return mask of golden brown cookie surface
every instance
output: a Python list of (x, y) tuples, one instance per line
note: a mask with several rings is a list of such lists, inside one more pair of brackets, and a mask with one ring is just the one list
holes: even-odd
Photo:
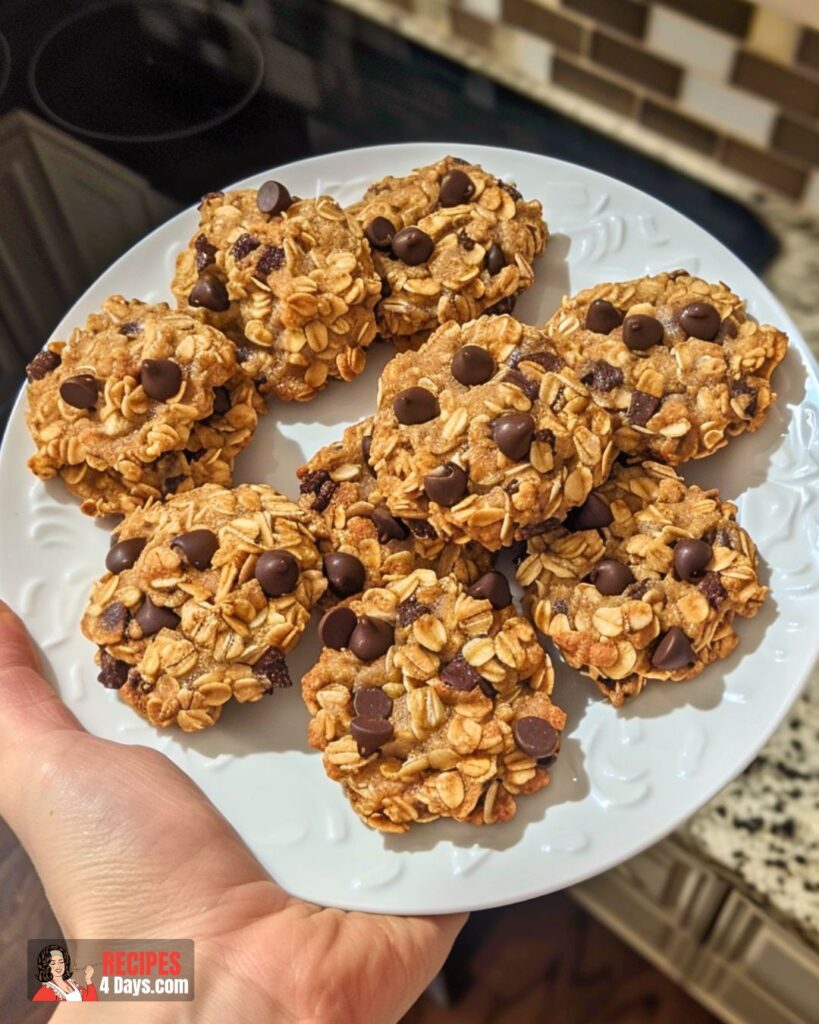
[(310, 744), (322, 750), (327, 775), (342, 783), (354, 809), (369, 826), (391, 832), (405, 832), (412, 824), (448, 817), (478, 825), (508, 820), (515, 814), (517, 796), (541, 790), (549, 781), (548, 769), (558, 752), (566, 715), (550, 701), (553, 669), (529, 622), (515, 613), (506, 581), (497, 580), (474, 597), (453, 577), (437, 578), (432, 570), (418, 569), (403, 579), (365, 593), (326, 613), (319, 628), (324, 647), (318, 663), (302, 679), (302, 695), (313, 717), (309, 729)]
[(528, 591), (535, 623), (558, 646), (568, 664), (594, 679), (601, 692), (617, 707), (640, 692), (650, 680), (685, 681), (698, 675), (707, 665), (730, 654), (740, 640), (733, 628), (734, 615), (755, 616), (768, 594), (759, 580), (756, 550), (750, 537), (736, 522), (736, 506), (720, 500), (718, 493), (688, 486), (668, 467), (654, 462), (630, 467), (616, 465), (610, 478), (557, 530), (532, 538), (517, 575)]
[(774, 327), (755, 323), (746, 317), (744, 302), (723, 283), (711, 284), (680, 271), (623, 282), (602, 284), (565, 299), (545, 328), (560, 352), (589, 387), (596, 401), (616, 418), (616, 444), (631, 457), (659, 459), (672, 465), (709, 455), (727, 443), (731, 436), (760, 428), (775, 395), (769, 386), (772, 372), (785, 355), (788, 337)]

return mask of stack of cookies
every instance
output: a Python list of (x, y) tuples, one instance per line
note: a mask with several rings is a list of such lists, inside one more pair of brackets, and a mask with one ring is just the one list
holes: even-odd
[[(770, 376), (786, 352), (785, 334), (747, 319), (740, 297), (681, 271), (599, 286), (569, 298), (542, 328), (512, 317), (516, 296), (534, 282), (533, 262), (549, 240), (540, 205), (478, 166), (448, 157), (401, 178), (385, 177), (345, 211), (330, 196), (299, 200), (281, 182), (204, 197), (197, 231), (178, 259), (172, 287), (178, 309), (113, 298), (66, 342), (52, 342), (29, 366), (29, 424), (38, 449), (29, 465), (43, 479), (59, 474), (89, 514), (124, 513), (83, 620), (83, 632), (98, 645), (99, 679), (155, 725), (193, 731), (214, 725), (229, 699), (250, 703), (290, 682), (286, 659), (318, 607), (321, 655), (302, 680), (311, 742), (366, 824), (393, 833), (443, 816), (475, 824), (509, 820), (520, 796), (546, 787), (567, 717), (551, 700), (554, 673), (538, 631), (616, 707), (654, 681), (683, 682), (735, 649), (734, 615), (753, 615), (765, 599), (753, 543), (719, 493), (686, 485), (674, 467), (713, 454), (734, 436), (761, 427), (773, 398)], [(382, 373), (372, 413), (300, 468), (298, 504), (265, 485), (230, 486), (233, 458), (251, 439), (264, 399), (310, 401), (331, 379), (350, 380), (364, 369), (367, 347), (379, 336), (399, 349)], [(525, 598), (519, 611), (497, 557), (511, 550)]]

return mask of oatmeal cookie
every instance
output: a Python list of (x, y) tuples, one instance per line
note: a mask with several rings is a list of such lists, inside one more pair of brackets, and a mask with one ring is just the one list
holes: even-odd
[(384, 296), (378, 307), (379, 331), (405, 347), (417, 348), (438, 326), (450, 320), (464, 323), (501, 304), (498, 312), (511, 312), (515, 297), (533, 283), (532, 260), (543, 251), (549, 234), (539, 201), (525, 201), (518, 190), (480, 168), (451, 156), (399, 178), (389, 176), (370, 186), (361, 201), (348, 209), (359, 221), (372, 248), (375, 265), (384, 282)]
[(155, 726), (177, 725), (185, 731), (196, 731), (214, 725), (231, 696), (240, 702), (255, 701), (279, 687), (292, 685), (284, 657), (296, 644), (326, 586), (313, 529), (313, 517), (268, 486), (244, 484), (230, 490), (211, 484), (133, 512), (116, 528), (106, 560), (107, 573), (94, 585), (82, 622), (83, 633), (99, 647), (100, 683), (118, 690), (123, 699)]
[(365, 350), (376, 337), (374, 307), (381, 294), (381, 282), (374, 269), (369, 248), (356, 221), (327, 196), (306, 200), (292, 199), (284, 185), (270, 181), (260, 188), (206, 195), (200, 206), (200, 226), (186, 249), (178, 256), (172, 290), (181, 308), (197, 308), (206, 321), (224, 330), (236, 341), (238, 360), (262, 393), (288, 400), (311, 400), (331, 377), (350, 381), (365, 368)]
[(262, 404), (249, 381), (239, 371), (233, 344), (220, 332), (162, 303), (151, 305), (114, 295), (65, 341), (53, 341), (28, 364), (28, 425), (37, 449), (28, 465), (43, 480), (59, 475), (71, 491), (82, 498), (81, 511), (91, 515), (127, 513), (149, 501), (206, 482), (229, 483), (234, 457), (251, 439)]
[(543, 332), (506, 316), (485, 316), (464, 325), (448, 323), (435, 332), (419, 353), (401, 353), (388, 363), (382, 374), (370, 456), (381, 490), (393, 515), (405, 521), (430, 522), (442, 537), (459, 541), (473, 539), (492, 551), (548, 527), (549, 521), (559, 521), (607, 477), (614, 455), (610, 416), (591, 400), (589, 390), (563, 362)]
[(408, 576), (367, 592), (327, 612), (318, 627), (324, 647), (318, 663), (302, 679), (302, 695), (310, 711), (309, 742), (322, 751), (326, 774), (341, 782), (355, 810), (369, 826), (389, 832), (405, 832), (412, 824), (447, 817), (477, 825), (509, 820), (515, 813), (517, 795), (533, 793), (549, 784), (549, 768), (558, 751), (566, 714), (550, 701), (553, 669), (529, 622), (514, 611), (507, 584), (465, 589), (453, 576), (438, 578), (431, 569), (416, 569)]
[(568, 664), (586, 673), (615, 707), (639, 693), (649, 680), (681, 682), (694, 678), (709, 664), (730, 655), (739, 639), (733, 628), (734, 615), (755, 616), (768, 594), (759, 580), (756, 550), (750, 536), (736, 523), (736, 507), (714, 491), (688, 486), (667, 465), (647, 462), (639, 466), (616, 465), (608, 482), (591, 494), (583, 506), (571, 514), (564, 526), (531, 539), (517, 577), (529, 594), (535, 625), (558, 646)]
[[(392, 515), (386, 505), (369, 462), (369, 453), (373, 422), (369, 417), (345, 430), (341, 441), (320, 449), (311, 460), (297, 471), (300, 481), (300, 504), (322, 516), (329, 535), (329, 540), (319, 544), (330, 552), (355, 557), (362, 567), (363, 590), (406, 576), (417, 567), (434, 569), (437, 575), (453, 574), (464, 583), (470, 584), (491, 568), (489, 553), (475, 543), (458, 544), (443, 540), (427, 522), (413, 519), (406, 523)], [(331, 586), (327, 597), (336, 597)]]
[(681, 270), (625, 282), (602, 284), (565, 299), (545, 328), (563, 357), (589, 387), (596, 402), (616, 416), (615, 444), (631, 457), (657, 459), (673, 465), (709, 455), (726, 444), (731, 436), (759, 429), (775, 396), (770, 387), (771, 374), (786, 353), (787, 336), (770, 325), (760, 325), (746, 317), (744, 302), (722, 283), (710, 284)]

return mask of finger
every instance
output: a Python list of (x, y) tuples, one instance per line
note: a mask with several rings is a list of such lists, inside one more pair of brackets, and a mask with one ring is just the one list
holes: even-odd
[(81, 729), (80, 725), (42, 676), (36, 651), (22, 621), (4, 602), (0, 601), (0, 752), (28, 747), (40, 737), (55, 729)]

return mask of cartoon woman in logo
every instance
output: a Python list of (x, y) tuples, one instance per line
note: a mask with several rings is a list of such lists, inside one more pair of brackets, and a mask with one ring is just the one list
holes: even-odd
[(53, 944), (42, 949), (38, 955), (37, 970), (37, 977), (42, 984), (33, 997), (33, 1001), (67, 1002), (98, 1001), (98, 995), (91, 981), (95, 969), (90, 964), (85, 967), (85, 987), (78, 986), (72, 979), (71, 961), (67, 949), (59, 945)]

